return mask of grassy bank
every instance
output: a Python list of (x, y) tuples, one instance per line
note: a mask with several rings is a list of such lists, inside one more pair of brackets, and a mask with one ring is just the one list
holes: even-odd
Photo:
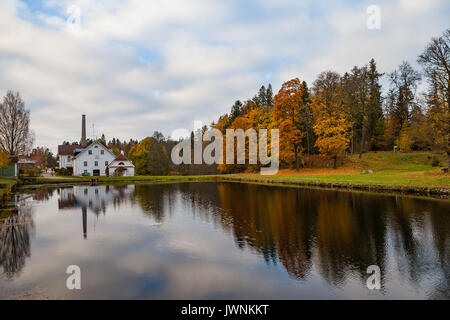
[[(442, 155), (423, 152), (405, 154), (389, 152), (372, 152), (363, 155), (362, 159), (355, 155), (346, 159), (338, 169), (326, 168), (306, 168), (299, 171), (291, 170), (280, 170), (276, 176), (262, 176), (258, 173), (249, 173), (222, 175), (196, 176), (146, 176), (124, 177), (97, 177), (100, 183), (172, 182), (231, 181), (280, 184), (289, 185), (301, 185), (317, 187), (356, 189), (373, 191), (413, 193), (427, 195), (439, 195), (445, 197), (450, 197), (450, 180), (449, 175), (442, 172), (440, 166), (432, 166), (436, 159), (443, 164), (445, 159)], [(74, 177), (46, 178), (39, 177), (35, 178), (25, 178), (22, 184), (29, 185), (54, 184), (68, 184), (89, 183), (92, 177)], [(362, 173), (371, 169), (374, 173)]]
[(33, 178), (25, 178), (21, 181), (23, 185), (30, 185), (53, 184), (66, 184), (89, 183), (92, 178), (97, 178), (99, 183), (116, 183), (125, 182), (130, 183), (137, 182), (141, 182), (180, 181), (196, 181), (215, 180), (217, 176), (203, 175), (198, 175), (196, 176), (145, 176), (123, 177), (65, 177), (45, 178), (41, 177)]
[(14, 186), (17, 182), (17, 180), (4, 179), (0, 179), (0, 185), (2, 185), (2, 187), (0, 189), (0, 203), (4, 198), (4, 197), (8, 195), (12, 190)]
[[(348, 159), (337, 169), (328, 168), (302, 169), (297, 172), (293, 170), (280, 170), (276, 176), (262, 176), (258, 174), (239, 174), (227, 175), (226, 179), (237, 181), (248, 181), (264, 183), (275, 183), (340, 188), (360, 189), (382, 191), (396, 191), (412, 193), (450, 195), (450, 176), (442, 172), (440, 166), (433, 166), (433, 160), (438, 159), (440, 163), (444, 163), (444, 156), (425, 152), (404, 154), (389, 152), (372, 152), (363, 155), (362, 160), (356, 155)], [(374, 173), (362, 173), (371, 169)]]

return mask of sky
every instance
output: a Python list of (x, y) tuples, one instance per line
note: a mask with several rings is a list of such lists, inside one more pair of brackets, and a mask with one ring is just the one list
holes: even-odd
[[(416, 59), (432, 37), (440, 35), (449, 26), (450, 4), (448, 0), (413, 0), (367, 1), (345, 0), (330, 1), (306, 0), (173, 0), (169, 1), (137, 0), (34, 0), (30, 1), (0, 0), (0, 97), (10, 90), (19, 91), (31, 115), (31, 127), (35, 136), (35, 146), (48, 146), (53, 152), (62, 141), (80, 141), (81, 115), (87, 114), (87, 136), (91, 138), (105, 134), (106, 138), (142, 139), (158, 130), (168, 136), (178, 129), (192, 130), (196, 120), (208, 125), (229, 111), (235, 100), (251, 98), (261, 86), (271, 83), (276, 94), (283, 82), (296, 77), (311, 84), (321, 71), (331, 70), (343, 73), (355, 65), (362, 66), (374, 57), (381, 72), (391, 72), (405, 59), (417, 67)], [(367, 28), (367, 20), (372, 17), (366, 8), (375, 4), (380, 10), (380, 29)]]

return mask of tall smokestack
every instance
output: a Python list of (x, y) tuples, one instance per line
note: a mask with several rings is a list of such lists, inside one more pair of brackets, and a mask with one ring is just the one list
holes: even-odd
[(80, 143), (83, 147), (86, 143), (86, 115), (83, 114), (82, 117), (82, 122), (81, 139)]

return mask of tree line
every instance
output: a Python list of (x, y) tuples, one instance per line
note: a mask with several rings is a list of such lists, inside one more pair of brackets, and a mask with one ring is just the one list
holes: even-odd
[[(226, 135), (226, 129), (267, 129), (278, 128), (280, 132), (280, 161), (283, 166), (299, 168), (302, 164), (301, 159), (303, 154), (312, 155), (319, 154), (333, 159), (333, 167), (337, 167), (337, 158), (345, 154), (362, 154), (369, 151), (384, 150), (396, 150), (407, 152), (414, 150), (433, 150), (446, 153), (449, 158), (449, 141), (450, 28), (439, 37), (433, 38), (416, 60), (423, 70), (416, 70), (405, 60), (394, 70), (388, 74), (380, 73), (373, 58), (365, 66), (356, 66), (342, 75), (333, 71), (321, 72), (311, 86), (298, 78), (284, 82), (277, 94), (273, 97), (271, 84), (267, 90), (263, 85), (256, 96), (243, 102), (238, 100), (233, 105), (229, 114), (222, 115), (212, 126)], [(256, 169), (254, 165), (219, 165), (219, 170), (225, 173)], [(384, 75), (389, 81), (389, 87), (384, 95), (381, 81)], [(425, 80), (428, 88), (423, 92), (416, 92), (421, 80)]]

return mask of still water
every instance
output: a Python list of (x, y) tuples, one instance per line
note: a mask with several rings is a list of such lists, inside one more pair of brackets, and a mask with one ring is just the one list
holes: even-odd
[[(413, 299), (450, 299), (450, 202), (400, 196), (229, 183), (199, 183), (113, 186), (82, 186), (50, 189), (46, 188), (20, 193), (15, 209), (0, 210), (0, 299), (104, 299), (115, 298), (160, 299), (238, 299), (242, 298), (263, 299), (351, 299), (355, 298), (374, 299), (400, 298)], [(68, 290), (66, 285), (68, 265), (78, 265), (81, 270), (81, 290)], [(376, 264), (381, 270), (381, 290), (367, 289), (367, 268)]]

